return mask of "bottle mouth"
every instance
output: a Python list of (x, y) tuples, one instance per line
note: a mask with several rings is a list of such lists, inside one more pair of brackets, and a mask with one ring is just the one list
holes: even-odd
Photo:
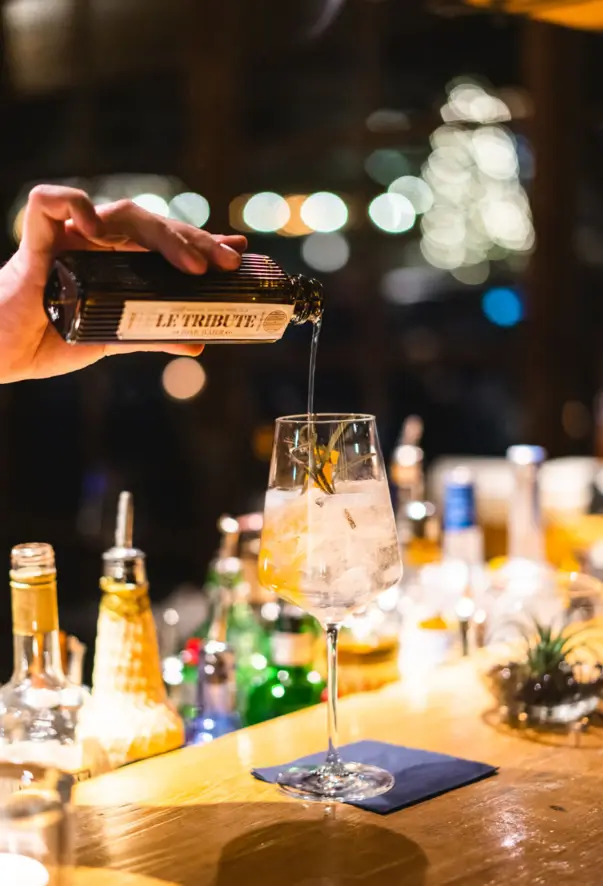
[(324, 308), (324, 302), (323, 287), (319, 280), (312, 278), (307, 278), (299, 275), (295, 280), (300, 294), (305, 303), (306, 308), (303, 312), (303, 316), (299, 318), (298, 322), (310, 321), (315, 324), (321, 320)]
[(11, 552), (11, 570), (16, 573), (21, 574), (28, 574), (35, 575), (43, 572), (47, 573), (55, 570), (55, 557), (53, 548), (50, 544), (32, 542), (18, 545), (14, 547)]

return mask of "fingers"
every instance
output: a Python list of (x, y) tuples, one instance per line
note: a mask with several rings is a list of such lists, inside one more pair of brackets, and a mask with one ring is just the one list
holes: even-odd
[(99, 237), (103, 231), (103, 225), (91, 201), (84, 191), (72, 188), (48, 185), (38, 185), (30, 192), (24, 219), (21, 249), (33, 255), (50, 256), (63, 232), (65, 221), (72, 219), (81, 233), (87, 237)]
[(25, 259), (27, 268), (44, 274), (53, 255), (65, 248), (144, 249), (159, 251), (175, 266), (188, 273), (204, 273), (210, 265), (225, 270), (234, 270), (239, 267), (242, 253), (247, 245), (246, 238), (240, 235), (214, 235), (177, 220), (169, 219), (150, 213), (127, 199), (95, 208), (88, 196), (81, 190), (59, 186), (41, 185), (34, 188), (29, 195), (24, 221), (23, 235), (19, 252)]
[(143, 352), (160, 352), (172, 355), (181, 356), (198, 357), (204, 350), (204, 345), (166, 344), (141, 344), (135, 345), (111, 345), (106, 347), (105, 352), (105, 356), (111, 356)]
[(130, 201), (121, 201), (96, 208), (104, 228), (103, 240), (107, 236), (124, 236), (147, 249), (159, 251), (173, 264), (185, 272), (194, 273), (203, 273), (210, 265), (227, 270), (234, 270), (240, 265), (240, 251), (244, 238), (226, 236), (218, 242), (212, 235), (207, 232), (181, 222), (165, 218), (148, 212)]
[(247, 248), (248, 242), (246, 237), (242, 235), (212, 235), (214, 240), (218, 243), (225, 244), (239, 253), (243, 253)]

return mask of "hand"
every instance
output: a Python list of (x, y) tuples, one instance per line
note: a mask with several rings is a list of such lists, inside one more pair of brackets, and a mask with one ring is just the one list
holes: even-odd
[(18, 250), (0, 272), (0, 383), (60, 375), (86, 367), (105, 356), (141, 351), (163, 351), (174, 354), (195, 356), (202, 352), (202, 345), (68, 345), (49, 322), (43, 307), (43, 294), (54, 257), (60, 252), (71, 249), (157, 250), (176, 267), (188, 273), (201, 274), (210, 266), (228, 270), (237, 269), (247, 244), (245, 237), (213, 235), (181, 222), (154, 215), (126, 200), (95, 207), (83, 191), (64, 187), (41, 185), (31, 190), (25, 213), (22, 239)]

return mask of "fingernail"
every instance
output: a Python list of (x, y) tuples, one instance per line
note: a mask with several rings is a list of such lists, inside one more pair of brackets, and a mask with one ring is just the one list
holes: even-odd
[(236, 268), (240, 265), (241, 258), (240, 254), (235, 250), (225, 244), (219, 244), (220, 256), (220, 263), (229, 268)]
[(113, 234), (108, 234), (106, 235), (102, 235), (102, 240), (106, 243), (115, 243), (113, 244), (121, 243), (125, 243), (129, 239), (127, 235)]

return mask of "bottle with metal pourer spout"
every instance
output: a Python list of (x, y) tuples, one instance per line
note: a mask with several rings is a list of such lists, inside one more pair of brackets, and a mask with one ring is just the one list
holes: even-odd
[(155, 625), (151, 609), (144, 553), (133, 546), (133, 500), (130, 492), (122, 492), (119, 499), (114, 547), (103, 554), (103, 574), (100, 581), (101, 593), (93, 676), (92, 695), (82, 726), (84, 732), (94, 735), (103, 747), (113, 768), (118, 766), (180, 747), (184, 742), (183, 723), (168, 698), (163, 680)]

